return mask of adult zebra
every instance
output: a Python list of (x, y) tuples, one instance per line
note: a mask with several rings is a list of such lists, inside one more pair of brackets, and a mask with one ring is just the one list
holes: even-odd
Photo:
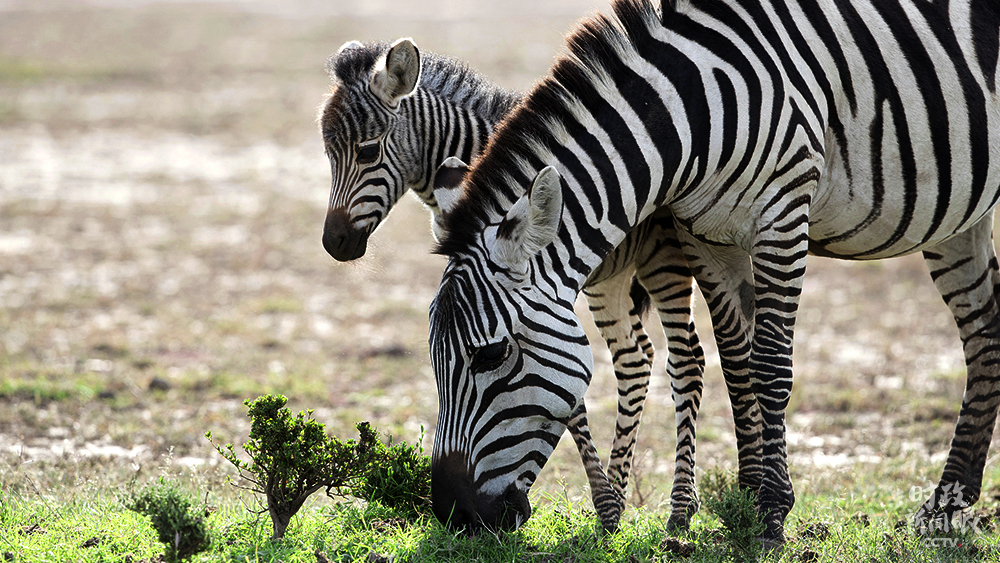
[[(441, 405), (433, 454), (432, 495), (437, 516), (456, 525), (513, 527), (530, 515), (526, 494), (587, 387), (592, 359), (571, 304), (591, 271), (640, 221), (668, 209), (674, 215), (687, 258), (712, 309), (717, 336), (733, 354), (726, 378), (747, 376), (764, 424), (757, 500), (766, 524), (764, 543), (782, 543), (784, 518), (795, 502), (786, 462), (784, 412), (790, 392), (793, 325), (808, 252), (853, 260), (876, 259), (923, 251), (933, 279), (958, 324), (968, 367), (967, 389), (938, 494), (960, 486), (969, 505), (977, 500), (1000, 395), (997, 365), (1000, 360), (1000, 277), (992, 243), (992, 211), (1000, 193), (1000, 104), (996, 80), (1000, 7), (990, 0), (691, 0), (667, 3), (659, 13), (647, 0), (614, 0), (614, 16), (586, 19), (568, 39), (568, 51), (505, 123), (463, 184), (464, 198), (444, 209), (445, 236), (437, 249), (450, 259), (430, 313), (430, 346)], [(919, 521), (955, 512), (954, 495), (936, 494), (918, 512)]]
[[(436, 167), (452, 154), (468, 160), (478, 155), (498, 122), (520, 101), (520, 97), (497, 87), (455, 59), (420, 52), (410, 39), (401, 39), (392, 44), (347, 42), (327, 63), (336, 85), (319, 118), (334, 178), (322, 244), (336, 260), (351, 260), (363, 256), (370, 234), (409, 187), (431, 212), (433, 232), (440, 233), (440, 211), (432, 190)], [(668, 372), (675, 401), (678, 437), (670, 525), (684, 528), (698, 507), (694, 478), (696, 416), (701, 397), (704, 356), (691, 318), (692, 276), (680, 251), (670, 216), (645, 221), (591, 275), (584, 290), (598, 329), (611, 351), (619, 389), (618, 419), (607, 474), (603, 469), (587, 425), (586, 411), (582, 401), (568, 425), (580, 453), (592, 488), (594, 504), (606, 529), (615, 528), (620, 517), (654, 352), (643, 329), (637, 302), (649, 301), (643, 289), (641, 298), (634, 299), (633, 274), (650, 291), (668, 341)], [(458, 162), (444, 168), (441, 176), (456, 178), (465, 166)]]

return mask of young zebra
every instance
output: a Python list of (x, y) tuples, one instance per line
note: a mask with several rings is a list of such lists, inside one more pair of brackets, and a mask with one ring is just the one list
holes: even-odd
[(430, 313), (430, 350), (441, 402), (432, 462), (432, 500), (438, 518), (457, 526), (513, 528), (530, 515), (526, 494), (585, 392), (593, 360), (572, 305), (591, 271), (640, 221), (668, 210), (674, 215), (685, 253), (712, 310), (719, 347), (727, 351), (726, 377), (743, 385), (763, 417), (760, 465), (755, 473), (766, 546), (783, 543), (783, 520), (795, 502), (786, 463), (784, 414), (791, 388), (793, 326), (808, 252), (851, 260), (878, 259), (922, 251), (935, 283), (958, 324), (968, 366), (967, 388), (948, 460), (936, 493), (918, 512), (917, 524), (944, 517), (977, 500), (1000, 397), (1000, 275), (992, 243), (992, 212), (1000, 193), (1000, 95), (997, 90), (1000, 7), (994, 0), (690, 0), (665, 3), (660, 13), (646, 0), (614, 0), (614, 16), (586, 19), (568, 39), (568, 51), (504, 124), (462, 185), (464, 197), (443, 207), (445, 235), (437, 250), (450, 258)]
[[(323, 239), (324, 247), (336, 260), (351, 260), (364, 254), (368, 237), (409, 187), (432, 212), (432, 231), (439, 233), (440, 212), (432, 189), (436, 167), (452, 154), (468, 161), (479, 154), (496, 125), (520, 100), (516, 95), (500, 90), (456, 60), (419, 52), (411, 40), (402, 39), (391, 45), (348, 42), (329, 61), (328, 68), (337, 85), (320, 118), (327, 153), (334, 175)], [(632, 310), (633, 273), (650, 292), (668, 339), (668, 369), (675, 401), (678, 438), (670, 526), (684, 527), (699, 506), (694, 484), (695, 424), (702, 388), (703, 353), (691, 319), (692, 277), (678, 246), (670, 215), (648, 221), (636, 230), (592, 273), (584, 289), (596, 323), (612, 354), (619, 390), (618, 420), (606, 475), (587, 427), (586, 411), (582, 401), (568, 424), (591, 483), (595, 506), (605, 527), (613, 530), (620, 516), (654, 352), (641, 324), (639, 310)], [(462, 175), (465, 166), (457, 159), (440, 176)]]

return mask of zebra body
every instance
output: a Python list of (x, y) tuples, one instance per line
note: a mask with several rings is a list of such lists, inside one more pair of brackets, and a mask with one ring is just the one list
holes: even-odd
[[(464, 198), (443, 208), (446, 235), (437, 249), (450, 260), (431, 311), (430, 344), (441, 404), (433, 460), (433, 501), (439, 518), (461, 525), (515, 526), (528, 515), (526, 494), (589, 382), (592, 359), (572, 309), (573, 300), (592, 270), (645, 218), (672, 212), (684, 253), (710, 307), (737, 426), (741, 485), (755, 489), (766, 526), (764, 542), (783, 542), (783, 522), (794, 501), (786, 463), (784, 412), (791, 391), (793, 326), (808, 252), (861, 261), (923, 251), (936, 285), (957, 321), (969, 368), (966, 393), (939, 492), (961, 485), (966, 502), (976, 502), (1000, 395), (1000, 276), (992, 243), (992, 211), (1000, 194), (1000, 99), (997, 92), (1000, 6), (987, 0), (694, 0), (667, 2), (659, 12), (646, 0), (615, 0), (614, 16), (586, 19), (568, 39), (568, 52), (502, 127), (463, 184)], [(923, 505), (917, 522), (950, 515), (960, 507), (943, 505), (941, 493)]]
[[(420, 53), (409, 39), (392, 44), (363, 45), (357, 42), (346, 43), (327, 64), (338, 85), (322, 111), (321, 124), (333, 174), (333, 183), (323, 239), (324, 247), (337, 260), (352, 260), (364, 254), (368, 237), (409, 187), (432, 212), (432, 229), (438, 235), (440, 214), (433, 187), (439, 164), (452, 155), (468, 161), (479, 154), (496, 125), (520, 99), (493, 86), (457, 60)], [(645, 333), (631, 293), (633, 276), (650, 292), (668, 339), (668, 370), (677, 407), (678, 446), (670, 525), (684, 527), (699, 505), (694, 485), (695, 425), (702, 387), (703, 353), (691, 320), (692, 277), (679, 248), (670, 216), (647, 220), (593, 271), (585, 289), (594, 319), (612, 354), (619, 391), (618, 421), (606, 473), (591, 438), (583, 402), (568, 426), (580, 453), (592, 488), (595, 506), (606, 528), (615, 528), (620, 517), (654, 351)], [(440, 175), (463, 174), (465, 165), (459, 161), (441, 168)], [(637, 270), (636, 263), (658, 265)], [(393, 91), (386, 85), (401, 84)], [(447, 199), (447, 191), (437, 195)]]

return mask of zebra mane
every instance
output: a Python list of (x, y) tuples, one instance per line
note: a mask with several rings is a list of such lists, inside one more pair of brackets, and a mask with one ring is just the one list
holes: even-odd
[(649, 40), (650, 30), (673, 14), (680, 0), (663, 0), (663, 15), (647, 0), (614, 0), (612, 4), (613, 16), (598, 14), (584, 19), (568, 37), (566, 51), (555, 63), (549, 75), (540, 81), (511, 115), (502, 122), (470, 173), (466, 178), (465, 191), (455, 210), (445, 216), (445, 237), (438, 244), (435, 253), (449, 256), (464, 253), (475, 244), (478, 234), (489, 224), (498, 222), (521, 193), (511, 190), (512, 184), (522, 190), (528, 188), (536, 173), (549, 163), (542, 159), (561, 150), (556, 134), (562, 125), (574, 123), (572, 108), (576, 101), (596, 100), (600, 95), (594, 84), (622, 63), (615, 53), (633, 49), (632, 45)]
[(378, 41), (347, 48), (330, 56), (326, 64), (326, 70), (334, 80), (344, 83), (360, 82), (370, 77), (372, 70), (379, 57), (387, 51), (390, 45), (388, 42)]
[[(421, 79), (418, 87), (486, 117), (491, 121), (496, 122), (509, 113), (520, 100), (520, 96), (495, 84), (464, 62), (452, 57), (444, 56), (421, 50)], [(334, 81), (345, 84), (367, 84), (377, 60), (388, 51), (391, 44), (382, 40), (362, 44), (330, 56), (326, 64), (326, 69)]]

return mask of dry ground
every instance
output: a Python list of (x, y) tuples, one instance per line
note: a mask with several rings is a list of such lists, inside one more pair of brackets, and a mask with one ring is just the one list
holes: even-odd
[[(348, 265), (333, 262), (319, 244), (329, 175), (314, 118), (328, 88), (323, 61), (346, 40), (412, 36), (423, 49), (462, 57), (506, 87), (525, 89), (546, 70), (573, 21), (607, 2), (436, 0), (401, 4), (387, 0), (266, 2), (92, 0), (85, 2), (0, 1), (0, 484), (6, 492), (56, 491), (85, 482), (122, 484), (135, 472), (191, 474), (217, 484), (219, 459), (202, 435), (209, 429), (222, 440), (240, 442), (249, 430), (241, 400), (266, 392), (284, 392), (295, 409), (311, 408), (333, 433), (349, 437), (356, 421), (366, 419), (400, 439), (415, 440), (426, 427), (429, 450), (436, 418), (436, 397), (426, 346), (426, 313), (444, 264), (431, 250), (427, 216), (416, 202), (407, 198), (374, 237), (366, 258)], [(956, 331), (918, 256), (875, 263), (855, 264), (812, 259), (797, 326), (796, 381), (789, 422), (792, 469), (799, 492), (839, 493), (870, 474), (896, 477), (882, 484), (901, 495), (939, 476), (964, 387), (964, 367)], [(638, 502), (661, 503), (672, 472), (673, 414), (661, 353), (640, 439)], [(700, 433), (699, 463), (702, 468), (734, 467), (732, 424), (703, 304), (699, 299), (697, 320), (710, 355)], [(598, 365), (588, 400), (595, 437), (606, 452), (613, 427), (615, 396), (609, 356), (592, 329)], [(567, 439), (539, 480), (537, 488), (582, 497), (584, 480), (572, 444)]]

